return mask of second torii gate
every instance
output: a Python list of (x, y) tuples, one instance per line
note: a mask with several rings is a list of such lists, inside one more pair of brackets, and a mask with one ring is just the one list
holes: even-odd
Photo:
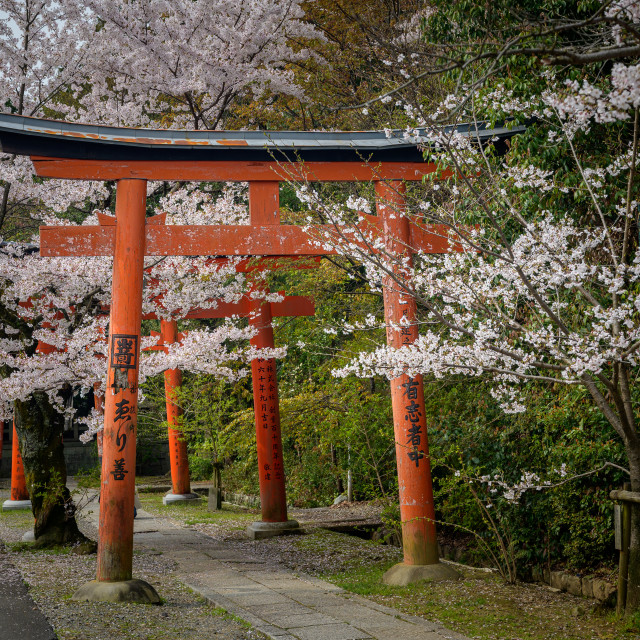
[[(299, 527), (298, 522), (288, 519), (287, 514), (279, 414), (275, 358), (252, 360), (252, 372), (260, 489), (262, 520), (249, 526), (248, 533), (254, 540), (267, 537)], [(253, 347), (262, 348), (271, 348), (275, 346), (270, 318), (284, 316), (312, 316), (316, 312), (313, 302), (309, 297), (295, 296), (284, 296), (281, 301), (261, 303), (244, 296), (239, 302), (231, 303), (220, 301), (216, 307), (208, 309), (194, 309), (185, 314), (184, 319), (204, 319), (248, 316), (250, 324), (256, 328), (258, 333), (252, 340)], [(164, 503), (187, 499), (191, 496), (186, 441), (175, 427), (179, 420), (180, 410), (173, 398), (176, 390), (181, 384), (181, 371), (168, 369), (165, 373), (165, 389), (169, 434), (172, 483), (172, 492), (163, 499)], [(161, 330), (159, 343), (149, 349), (165, 349), (179, 339), (176, 321), (161, 320)], [(269, 318), (268, 324), (264, 322), (263, 314)], [(264, 389), (264, 379), (270, 388)]]
[[(409, 256), (413, 247), (435, 254), (451, 251), (445, 232), (410, 225), (397, 211), (403, 208), (403, 181), (419, 181), (439, 168), (425, 161), (417, 147), (400, 136), (389, 138), (381, 132), (296, 132), (146, 131), (44, 121), (18, 116), (0, 115), (0, 140), (3, 152), (30, 155), (38, 175), (45, 177), (117, 181), (116, 220), (115, 227), (44, 227), (41, 231), (41, 255), (114, 255), (112, 299), (103, 456), (97, 579), (77, 591), (77, 599), (158, 601), (154, 590), (143, 581), (131, 580), (136, 423), (143, 270), (144, 255), (318, 256), (332, 253), (295, 225), (279, 225), (278, 182), (290, 179), (317, 181), (375, 181), (380, 229), (388, 248)], [(426, 577), (452, 577), (456, 573), (438, 562), (435, 516), (429, 467), (422, 376), (401, 376), (391, 381), (405, 561), (388, 572), (387, 581), (403, 583)], [(250, 226), (168, 227), (146, 224), (146, 180), (215, 181), (249, 181)], [(413, 343), (416, 339), (415, 302), (406, 291), (400, 291), (387, 280), (384, 299), (389, 341), (394, 346)], [(466, 131), (478, 141), (510, 137), (519, 129), (506, 130)]]

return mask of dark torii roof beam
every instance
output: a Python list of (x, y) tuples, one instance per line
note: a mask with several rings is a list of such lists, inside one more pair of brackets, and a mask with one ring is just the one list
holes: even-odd
[[(38, 174), (45, 177), (99, 180), (134, 178), (154, 180), (233, 181), (266, 181), (296, 179), (316, 181), (346, 181), (380, 179), (420, 180), (426, 174), (436, 171), (435, 164), (425, 162), (417, 143), (429, 145), (427, 132), (414, 139), (405, 139), (403, 131), (394, 131), (390, 137), (379, 131), (354, 132), (258, 131), (198, 131), (133, 129), (61, 122), (0, 113), (0, 144), (3, 152), (31, 156)], [(525, 127), (486, 129), (481, 126), (459, 125), (455, 130), (484, 144), (493, 139), (503, 149), (507, 140)]]

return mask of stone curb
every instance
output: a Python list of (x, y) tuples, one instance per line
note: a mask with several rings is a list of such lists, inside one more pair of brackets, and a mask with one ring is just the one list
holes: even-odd
[(597, 600), (604, 603), (613, 601), (617, 593), (617, 586), (601, 578), (590, 578), (577, 576), (563, 571), (552, 571), (544, 576), (544, 582), (548, 584), (553, 588), (574, 595)]

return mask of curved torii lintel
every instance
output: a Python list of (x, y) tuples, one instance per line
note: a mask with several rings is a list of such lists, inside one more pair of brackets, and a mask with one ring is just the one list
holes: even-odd
[[(90, 180), (110, 180), (125, 179), (211, 181), (266, 181), (293, 180), (326, 181), (397, 180), (415, 181), (438, 170), (436, 164), (425, 162), (419, 146), (430, 146), (429, 132), (420, 129), (416, 136), (407, 137), (403, 130), (354, 132), (342, 131), (218, 131), (153, 130), (70, 123), (0, 113), (0, 144), (3, 152), (31, 156), (38, 176)], [(501, 152), (506, 150), (506, 140), (525, 130), (525, 126), (489, 128), (479, 123), (442, 128), (446, 132), (455, 132), (483, 144), (493, 141)]]

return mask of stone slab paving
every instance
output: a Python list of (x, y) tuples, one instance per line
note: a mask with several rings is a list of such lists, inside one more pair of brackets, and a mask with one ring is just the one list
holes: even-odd
[[(181, 581), (215, 605), (244, 620), (273, 640), (470, 640), (464, 636), (418, 617), (403, 614), (396, 610), (347, 592), (336, 586), (311, 576), (292, 571), (251, 556), (245, 551), (233, 551), (222, 542), (190, 529), (178, 527), (166, 521), (154, 518), (143, 510), (138, 510), (138, 516), (134, 522), (134, 546), (160, 551), (177, 563), (177, 575)], [(97, 509), (85, 516), (97, 525)]]

